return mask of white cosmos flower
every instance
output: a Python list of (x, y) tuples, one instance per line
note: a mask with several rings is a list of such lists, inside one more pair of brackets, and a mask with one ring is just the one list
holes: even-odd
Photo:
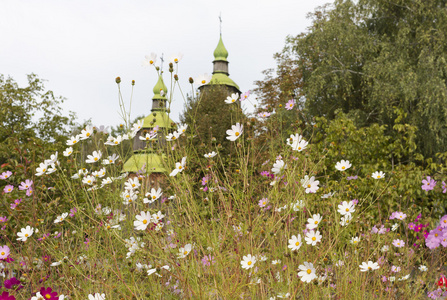
[(114, 164), (115, 162), (119, 157), (119, 155), (115, 154), (112, 155), (107, 157), (107, 159), (103, 159), (102, 163), (103, 165)]
[(349, 224), (352, 219), (352, 215), (351, 214), (347, 214), (342, 217), (341, 216), (340, 224), (341, 226), (345, 226), (349, 225)]
[(154, 223), (158, 223), (159, 222), (166, 216), (162, 214), (161, 211), (158, 211), (158, 213), (152, 215), (152, 219)]
[(217, 155), (217, 153), (213, 151), (212, 152), (204, 155), (205, 158), (211, 158)]
[(308, 231), (305, 236), (305, 240), (307, 244), (314, 246), (319, 242), (321, 242), (322, 236), (319, 231), (314, 232), (316, 231), (310, 230), (312, 231)]
[(94, 163), (100, 160), (102, 155), (102, 153), (99, 149), (98, 151), (93, 151), (92, 155), (87, 155), (87, 158), (86, 163)]
[(141, 185), (139, 181), (138, 177), (133, 177), (135, 178), (129, 178), (125, 183), (125, 189), (128, 190), (134, 190), (138, 189)]
[(336, 163), (335, 168), (340, 171), (344, 171), (348, 169), (352, 166), (348, 160), (341, 160), (341, 161)]
[(48, 165), (44, 163), (40, 163), (38, 168), (36, 168), (36, 174), (34, 175), (39, 176), (40, 176), (46, 173), (48, 168)]
[(420, 267), (419, 265), (419, 270), (422, 272), (426, 272), (428, 269), (426, 266), (422, 265)]
[(190, 244), (186, 244), (185, 247), (183, 247), (179, 248), (179, 251), (178, 258), (184, 258), (190, 253), (192, 249), (192, 245)]
[(291, 239), (289, 239), (289, 243), (288, 248), (289, 248), (293, 251), (298, 250), (301, 246), (302, 245), (301, 240), (301, 236), (299, 233), (298, 236), (293, 235)]
[(301, 270), (298, 274), (299, 277), (301, 277), (301, 281), (309, 283), (310, 282), (314, 279), (317, 278), (316, 271), (312, 263), (308, 262), (304, 262), (304, 265), (300, 265), (299, 268)]
[(343, 201), (341, 205), (340, 203), (338, 206), (338, 211), (341, 215), (345, 216), (346, 215), (351, 215), (354, 211), (355, 213), (355, 205), (350, 201)]
[(230, 104), (237, 102), (240, 96), (238, 95), (240, 94), (234, 93), (232, 94), (230, 95), (232, 96), (228, 96), (225, 100), (225, 103)]
[(188, 127), (188, 125), (186, 124), (184, 124), (179, 126), (177, 132), (178, 130), (179, 135), (183, 134), (184, 132), (185, 134)]
[(166, 141), (172, 141), (177, 140), (180, 136), (180, 134), (176, 131), (175, 131), (171, 133), (166, 136)]
[(92, 175), (88, 175), (86, 176), (82, 179), (82, 183), (90, 185), (93, 185), (94, 182), (96, 182), (96, 178)]
[(19, 231), (17, 234), (19, 238), (16, 239), (25, 242), (34, 232), (34, 228), (30, 227), (31, 226), (26, 226), (26, 228), (22, 228), (20, 233)]
[(183, 170), (186, 166), (186, 158), (188, 157), (183, 157), (181, 163), (177, 162), (175, 168), (170, 174), (169, 176), (176, 176), (178, 173), (183, 171)]
[(385, 173), (381, 171), (377, 171), (373, 173), (372, 172), (372, 177), (375, 179), (381, 179), (385, 177)]
[(80, 138), (80, 135), (75, 135), (77, 136), (73, 136), (67, 140), (66, 145), (70, 146), (74, 145), (79, 142)]
[(142, 65), (143, 66), (148, 67), (146, 66), (154, 65), (156, 63), (157, 55), (157, 54), (152, 52), (150, 55), (145, 55), (145, 60), (143, 60)]
[(253, 267), (256, 262), (256, 257), (251, 255), (251, 254), (246, 255), (248, 256), (243, 256), (243, 260), (241, 262), (242, 268), (245, 269), (249, 269)]
[(183, 58), (183, 54), (181, 53), (178, 53), (171, 55), (169, 61), (173, 63), (177, 63)]
[(226, 138), (231, 141), (235, 141), (237, 139), (242, 135), (243, 131), (243, 125), (240, 125), (240, 123), (236, 123), (236, 125), (232, 125), (231, 129), (227, 130), (226, 133), (228, 135)]
[(94, 295), (90, 294), (88, 296), (88, 300), (105, 300), (105, 294), (95, 293)]
[(79, 134), (80, 140), (85, 140), (89, 138), (93, 133), (93, 126), (89, 125), (84, 129), (82, 130), (80, 136)]
[(157, 134), (146, 133), (146, 135), (144, 136), (139, 136), (139, 139), (145, 141), (150, 141), (156, 138), (157, 136)]
[(367, 261), (369, 262), (363, 262), (361, 263), (363, 264), (359, 265), (360, 269), (361, 272), (365, 272), (375, 270), (380, 268), (377, 262)]
[(287, 166), (284, 162), (283, 160), (275, 160), (277, 161), (273, 164), (273, 168), (271, 169), (272, 173), (277, 174), (279, 174), (283, 172), (283, 170), (287, 168)]
[(135, 221), (134, 222), (135, 230), (146, 230), (147, 226), (151, 223), (152, 218), (150, 212), (146, 212), (142, 211), (140, 214), (135, 216), (137, 220)]
[(308, 143), (308, 142), (304, 140), (302, 136), (298, 134), (292, 134), (287, 140), (287, 144), (292, 147), (292, 150), (301, 152), (303, 150), (307, 147)]
[(66, 148), (63, 152), (63, 155), (67, 157), (71, 155), (73, 152), (73, 148), (71, 147)]
[(67, 211), (66, 213), (61, 214), (63, 215), (58, 216), (54, 222), (55, 223), (59, 223), (65, 220), (65, 219), (68, 215)]
[(306, 189), (305, 192), (308, 193), (314, 193), (319, 189), (318, 184), (319, 186), (319, 181), (314, 179), (316, 178), (313, 176), (309, 178), (309, 176), (307, 175), (305, 175), (304, 179), (301, 180), (301, 182), (302, 186)]
[(350, 243), (356, 245), (359, 241), (360, 243), (361, 238), (359, 237), (352, 237), (350, 241)]
[(148, 198), (144, 198), (143, 201), (145, 203), (152, 203), (158, 199), (163, 194), (161, 188), (158, 188), (158, 190), (156, 190), (153, 188), (152, 188), (150, 193), (146, 193), (146, 195), (144, 195)]
[(307, 229), (313, 230), (313, 229), (317, 228), (322, 219), (322, 215), (321, 217), (320, 214), (314, 214), (312, 217), (307, 220), (308, 222), (307, 226), (306, 224)]
[(212, 77), (209, 75), (205, 73), (206, 74), (203, 74), (197, 77), (194, 81), (195, 82), (196, 82), (198, 86), (201, 86), (206, 84), (209, 83)]

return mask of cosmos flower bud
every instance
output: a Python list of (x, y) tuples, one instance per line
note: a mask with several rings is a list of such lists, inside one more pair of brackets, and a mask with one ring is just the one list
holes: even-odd
[(189, 83), (192, 83), (190, 84), (194, 83), (194, 81), (192, 77), (189, 78)]
[(178, 75), (176, 74), (175, 73), (174, 78), (177, 82), (178, 80)]
[(173, 63), (171, 63), (173, 62), (169, 63), (169, 68), (173, 68)]
[(121, 82), (121, 78), (120, 77), (116, 77), (115, 82), (116, 80), (117, 85), (118, 84)]
[(132, 86), (136, 85), (135, 84), (135, 80), (132, 80)]

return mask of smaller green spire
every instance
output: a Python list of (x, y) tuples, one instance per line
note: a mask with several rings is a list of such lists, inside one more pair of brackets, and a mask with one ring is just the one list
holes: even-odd
[[(154, 95), (152, 99), (155, 100), (166, 100), (167, 88), (165, 85), (163, 80), (161, 74), (160, 74), (157, 82), (153, 89), (153, 91)], [(161, 91), (164, 91), (163, 96), (161, 95)]]
[(219, 42), (214, 52), (214, 55), (215, 61), (227, 61), (228, 53), (228, 52), (225, 47), (222, 40), (222, 36), (220, 36)]

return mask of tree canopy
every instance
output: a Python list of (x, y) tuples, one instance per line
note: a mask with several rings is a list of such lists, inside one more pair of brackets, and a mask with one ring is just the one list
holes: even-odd
[[(352, 1), (337, 0), (332, 7), (328, 6), (321, 7), (311, 14), (312, 24), (308, 31), (295, 37), (288, 37), (283, 53), (278, 55), (278, 77), (267, 78), (263, 85), (258, 84), (267, 96), (268, 80), (283, 95), (298, 95), (300, 91), (304, 96), (304, 108), (308, 117), (324, 116), (330, 119), (334, 119), (336, 110), (340, 109), (354, 119), (359, 126), (366, 126), (375, 123), (386, 125), (387, 131), (391, 136), (399, 134), (395, 124), (408, 124), (417, 128), (416, 136), (418, 151), (426, 156), (432, 157), (435, 153), (445, 150), (447, 135), (447, 107), (446, 90), (447, 70), (446, 65), (447, 57), (447, 15), (446, 0), (425, 1), (421, 0), (409, 1), (366, 0)], [(291, 74), (296, 74), (295, 83), (292, 87), (272, 80), (283, 76), (286, 70)], [(260, 97), (266, 102), (266, 97)]]

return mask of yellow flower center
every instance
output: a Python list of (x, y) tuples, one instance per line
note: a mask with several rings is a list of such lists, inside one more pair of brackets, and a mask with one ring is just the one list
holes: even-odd
[(377, 178), (380, 178), (382, 176), (378, 175)]
[(143, 220), (143, 224), (147, 224), (147, 220)]
[(235, 136), (239, 136), (241, 134), (239, 132), (235, 132)]
[(368, 266), (368, 270), (371, 270), (373, 268), (369, 267)]
[(296, 242), (295, 245), (298, 246), (301, 244), (298, 242)]
[(318, 223), (318, 221), (315, 221), (315, 225), (319, 224)]
[(233, 99), (230, 101), (234, 103), (235, 101), (235, 99)]
[(180, 169), (182, 169), (182, 166), (177, 167)]
[(45, 296), (47, 299), (51, 299), (51, 295), (50, 294), (46, 294)]
[(311, 269), (308, 269), (307, 272), (309, 274), (313, 273), (312, 272)]
[(89, 137), (90, 135), (89, 131), (88, 133), (87, 131), (86, 136)]
[(174, 61), (176, 63), (178, 63), (178, 58), (175, 58)]
[(171, 138), (174, 140), (177, 138), (174, 136)]
[(152, 60), (150, 60), (149, 63), (152, 64), (155, 62)]
[(206, 80), (202, 80), (201, 83), (204, 84), (206, 83)]
[(3, 256), (4, 254), (5, 256), (5, 252), (1, 252), (0, 254)]
[(96, 157), (95, 156), (94, 161), (97, 161), (99, 159)]
[(247, 264), (247, 265), (251, 265), (252, 263), (250, 260)]
[(113, 142), (116, 144), (118, 144), (118, 141)]
[(342, 166), (341, 169), (345, 169), (345, 166)]
[(316, 241), (316, 237), (312, 237), (312, 241)]
[(311, 188), (311, 185), (309, 184), (306, 186), (309, 188)]
[(301, 150), (301, 147), (298, 147), (298, 150)]
[(75, 140), (73, 140), (73, 144), (77, 143), (77, 141)]
[(349, 212), (349, 208), (346, 208), (346, 212)]
[(184, 255), (187, 255), (188, 253), (188, 251), (184, 251)]
[(28, 237), (28, 234), (25, 234), (25, 237)]
[(156, 199), (156, 196), (152, 196), (153, 199)]
[(435, 237), (438, 237), (438, 235), (439, 234), (435, 233)]
[(43, 170), (42, 168), (42, 172), (45, 172), (46, 171), (45, 167)]

